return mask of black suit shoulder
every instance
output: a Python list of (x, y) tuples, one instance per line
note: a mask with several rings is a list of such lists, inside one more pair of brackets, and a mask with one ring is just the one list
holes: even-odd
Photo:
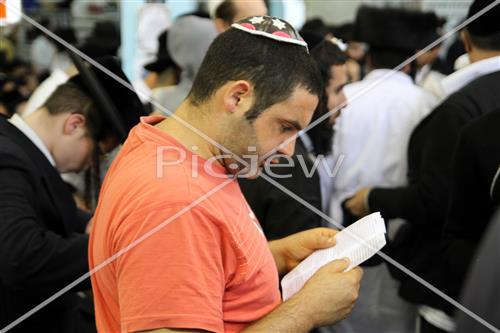
[(26, 176), (31, 178), (33, 182), (33, 175), (37, 173), (36, 166), (23, 149), (14, 141), (9, 137), (5, 136), (0, 133), (0, 168), (6, 169), (11, 168), (24, 172)]
[(422, 221), (430, 221), (430, 225), (439, 226), (439, 221), (444, 221), (449, 188), (449, 177), (451, 173), (453, 152), (460, 132), (464, 126), (473, 120), (500, 107), (500, 95), (497, 90), (500, 85), (500, 70), (480, 77), (471, 82), (447, 98), (417, 125), (410, 138), (408, 149), (408, 177), (409, 187), (396, 189), (374, 189), (370, 194), (370, 207), (385, 212), (388, 217), (400, 217), (410, 220), (415, 223)]
[(442, 104), (459, 110), (465, 114), (463, 115), (470, 119), (478, 117), (496, 109), (500, 106), (500, 96), (499, 92), (500, 82), (500, 70), (492, 73), (482, 76), (474, 80), (447, 98)]

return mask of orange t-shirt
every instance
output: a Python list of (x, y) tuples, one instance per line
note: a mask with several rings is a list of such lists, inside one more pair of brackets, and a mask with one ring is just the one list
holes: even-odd
[[(237, 332), (269, 313), (280, 303), (277, 269), (259, 225), (243, 196), (236, 180), (230, 180), (225, 174), (225, 169), (217, 164), (206, 167), (206, 160), (192, 153), (165, 132), (153, 126), (163, 117), (145, 117), (132, 131), (106, 176), (94, 218), (89, 251), (90, 267), (94, 268), (122, 250), (123, 254), (91, 276), (94, 298), (98, 332), (130, 332), (160, 328), (185, 328), (202, 329), (215, 332)], [(182, 162), (172, 163), (182, 158)]]

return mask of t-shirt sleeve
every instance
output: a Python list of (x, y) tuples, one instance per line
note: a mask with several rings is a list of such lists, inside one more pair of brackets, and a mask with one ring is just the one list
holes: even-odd
[(224, 332), (222, 307), (225, 283), (224, 263), (223, 254), (225, 248), (222, 233), (217, 223), (201, 210), (193, 208), (173, 219), (171, 218), (185, 207), (169, 208), (165, 210), (150, 210), (139, 216), (130, 217), (130, 221), (114, 237), (117, 252), (147, 233), (151, 235), (117, 259), (115, 267), (118, 286), (122, 332), (131, 332), (161, 328), (182, 328), (201, 329), (213, 332)]

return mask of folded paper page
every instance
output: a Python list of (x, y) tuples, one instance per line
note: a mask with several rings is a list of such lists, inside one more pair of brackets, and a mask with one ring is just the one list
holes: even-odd
[(350, 270), (370, 258), (386, 244), (385, 234), (386, 230), (384, 221), (379, 212), (368, 215), (355, 223), (344, 229), (335, 236), (336, 241), (336, 245), (330, 248), (316, 251), (304, 260), (284, 277), (281, 282), (284, 302), (300, 290), (311, 276), (320, 268), (334, 260), (346, 258), (350, 259), (350, 264), (346, 271)]

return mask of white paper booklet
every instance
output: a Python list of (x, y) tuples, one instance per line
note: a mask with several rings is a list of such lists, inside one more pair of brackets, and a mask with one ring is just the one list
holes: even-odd
[(345, 270), (347, 271), (357, 266), (371, 257), (383, 247), (386, 243), (385, 236), (386, 230), (384, 221), (379, 212), (368, 215), (341, 231), (335, 236), (336, 240), (336, 245), (330, 248), (316, 251), (304, 260), (284, 277), (281, 282), (284, 302), (300, 290), (311, 276), (320, 268), (334, 260), (338, 259), (349, 258), (350, 266)]

